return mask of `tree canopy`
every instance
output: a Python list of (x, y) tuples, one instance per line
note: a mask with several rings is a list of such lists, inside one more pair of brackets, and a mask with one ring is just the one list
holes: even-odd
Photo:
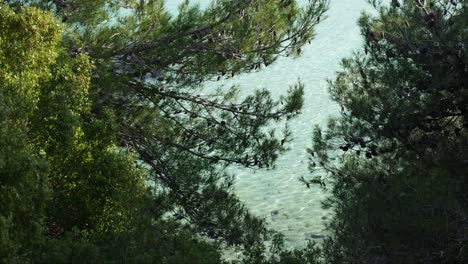
[(328, 0), (314, 0), (300, 8), (295, 1), (261, 0), (217, 1), (204, 11), (186, 1), (175, 16), (167, 13), (162, 0), (135, 1), (7, 0), (0, 5), (0, 113), (2, 122), (0, 128), (0, 198), (0, 261), (8, 263), (67, 263), (71, 262), (128, 263), (222, 263), (220, 248), (231, 247), (244, 251), (244, 263), (279, 262), (285, 260), (312, 259), (310, 254), (282, 250), (280, 235), (276, 235), (269, 259), (264, 241), (273, 238), (263, 221), (251, 215), (232, 193), (233, 178), (224, 172), (223, 167), (233, 164), (255, 168), (269, 168), (286, 148), (291, 133), (286, 129), (280, 133), (266, 129), (270, 123), (293, 118), (302, 108), (303, 85), (298, 83), (276, 101), (267, 90), (256, 91), (244, 98), (238, 98), (239, 86), (228, 89), (205, 89), (207, 85), (236, 75), (260, 70), (274, 62), (280, 56), (299, 56), (302, 46), (313, 38), (313, 29), (327, 8)]
[(315, 128), (313, 146), (310, 150), (311, 170), (327, 174), (310, 181), (330, 189), (330, 196), (324, 206), (333, 208), (334, 215), (327, 225), (331, 235), (324, 245), (324, 257), (327, 263), (466, 263), (468, 258), (466, 233), (468, 206), (466, 194), (468, 169), (467, 135), (468, 121), (468, 63), (467, 6), (465, 1), (393, 1), (388, 7), (372, 1), (378, 12), (377, 16), (363, 15), (360, 20), (361, 33), (365, 41), (364, 47), (352, 57), (342, 61), (342, 69), (335, 80), (330, 82), (330, 91), (333, 98), (341, 107), (341, 117), (330, 119), (327, 129)]
[[(386, 6), (375, 0), (370, 0), (378, 15), (363, 14), (359, 21), (364, 42), (362, 49), (342, 62), (342, 68), (328, 85), (333, 100), (341, 106), (341, 116), (330, 119), (327, 128), (315, 127), (309, 167), (317, 177), (303, 180), (309, 188), (314, 182), (330, 193), (323, 206), (334, 212), (327, 225), (329, 236), (320, 246), (311, 242), (305, 250), (287, 250), (281, 234), (268, 229), (264, 221), (251, 214), (232, 192), (234, 179), (223, 170), (231, 165), (260, 169), (272, 168), (278, 156), (286, 150), (291, 136), (287, 122), (301, 112), (305, 87), (301, 82), (285, 90), (284, 96), (275, 99), (267, 89), (255, 91), (243, 97), (238, 94), (243, 87), (223, 88), (221, 81), (265, 68), (282, 56), (300, 56), (302, 47), (314, 37), (314, 29), (328, 7), (328, 0), (312, 0), (303, 6), (291, 0), (217, 0), (204, 10), (186, 0), (175, 15), (166, 11), (163, 0), (3, 0), (0, 8), (0, 263), (226, 263), (222, 256), (229, 250), (243, 255), (233, 263), (467, 263), (468, 191), (468, 18), (466, 1), (392, 0)], [(283, 131), (272, 130), (270, 124), (286, 124)]]

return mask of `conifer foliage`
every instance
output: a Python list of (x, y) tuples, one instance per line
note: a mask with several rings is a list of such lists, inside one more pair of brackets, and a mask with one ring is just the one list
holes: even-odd
[(330, 120), (326, 129), (316, 128), (314, 134), (314, 144), (310, 150), (312, 171), (325, 172), (327, 176), (311, 180), (321, 184), (330, 190), (330, 197), (324, 206), (333, 208), (334, 214), (328, 225), (331, 235), (324, 245), (324, 256), (327, 263), (466, 263), (468, 259), (467, 243), (468, 185), (468, 25), (467, 2), (462, 0), (447, 1), (407, 0), (403, 1), (392, 1), (388, 7), (371, 0), (379, 15), (373, 16), (364, 14), (359, 22), (365, 43), (361, 51), (342, 62), (342, 69), (335, 80), (330, 82), (330, 91), (334, 100), (342, 107), (341, 116)]
[(303, 7), (290, 0), (219, 0), (203, 10), (187, 1), (182, 4), (177, 15), (167, 13), (162, 0), (23, 0), (4, 0), (0, 6), (0, 113), (1, 117), (0, 134), (0, 262), (17, 263), (36, 261), (40, 263), (88, 262), (93, 263), (220, 263), (220, 247), (234, 246), (243, 250), (245, 257), (244, 263), (266, 261), (264, 241), (272, 235), (261, 220), (251, 215), (232, 193), (232, 178), (223, 172), (224, 167), (233, 164), (254, 168), (270, 168), (289, 142), (290, 132), (286, 129), (279, 133), (265, 129), (271, 122), (287, 121), (299, 113), (302, 106), (303, 84), (293, 85), (278, 101), (266, 90), (255, 91), (244, 98), (238, 97), (238, 91), (249, 87), (216, 88), (205, 89), (208, 82), (212, 88), (219, 81), (267, 67), (280, 56), (297, 56), (314, 35), (313, 29), (327, 8), (328, 0), (311, 0)]

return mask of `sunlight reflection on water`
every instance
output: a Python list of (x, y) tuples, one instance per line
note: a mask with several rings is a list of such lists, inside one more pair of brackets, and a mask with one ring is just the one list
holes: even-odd
[[(297, 180), (301, 176), (310, 176), (307, 166), (307, 159), (306, 148), (311, 145), (311, 136), (313, 128), (316, 124), (325, 125), (328, 116), (338, 114), (337, 105), (332, 102), (328, 93), (326, 80), (334, 77), (342, 58), (350, 56), (362, 43), (357, 22), (358, 17), (363, 10), (370, 10), (370, 7), (365, 0), (332, 0), (327, 17), (316, 29), (317, 37), (304, 49), (301, 58), (282, 58), (262, 71), (240, 76), (223, 83), (227, 85), (239, 84), (244, 95), (255, 89), (267, 88), (276, 96), (284, 94), (289, 86), (295, 83), (299, 78), (305, 85), (306, 92), (304, 108), (301, 115), (290, 123), (290, 128), (294, 136), (294, 140), (290, 145), (291, 150), (280, 157), (274, 170), (253, 171), (249, 169), (230, 168), (229, 172), (237, 175), (236, 193), (252, 212), (258, 216), (266, 219), (273, 229), (284, 232), (286, 240), (289, 246), (303, 246), (307, 239), (319, 239), (324, 235), (323, 224), (323, 219), (328, 213), (321, 208), (321, 201), (325, 195), (318, 187), (307, 188)], [(176, 13), (177, 7), (184, 0), (168, 0), (165, 5), (170, 11)], [(201, 7), (208, 7), (210, 0), (205, 0), (193, 1), (199, 3)], [(303, 4), (308, 0), (298, 0)]]

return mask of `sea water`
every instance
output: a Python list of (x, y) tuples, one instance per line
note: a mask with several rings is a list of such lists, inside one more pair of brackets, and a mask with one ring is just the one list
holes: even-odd
[[(303, 54), (298, 58), (281, 58), (267, 68), (258, 72), (241, 75), (223, 84), (227, 86), (234, 84), (239, 85), (243, 94), (250, 94), (253, 90), (266, 88), (275, 96), (285, 94), (289, 86), (294, 84), (300, 79), (305, 85), (305, 102), (301, 115), (290, 122), (290, 129), (293, 134), (293, 142), (289, 145), (290, 150), (278, 158), (275, 169), (255, 171), (250, 169), (230, 168), (229, 172), (236, 174), (235, 191), (241, 201), (245, 203), (252, 213), (259, 217), (264, 218), (272, 229), (283, 232), (288, 246), (293, 247), (302, 247), (308, 239), (319, 239), (325, 235), (324, 228), (324, 220), (330, 213), (320, 207), (325, 195), (318, 186), (313, 186), (309, 189), (297, 179), (302, 176), (306, 178), (311, 175), (307, 168), (308, 158), (306, 148), (312, 145), (312, 132), (315, 125), (325, 126), (328, 117), (339, 114), (337, 105), (332, 101), (328, 92), (327, 79), (333, 79), (340, 68), (341, 59), (349, 56), (363, 45), (357, 21), (362, 11), (372, 9), (366, 0), (331, 0), (330, 7), (325, 19), (316, 27), (316, 37), (310, 44), (303, 48)], [(166, 6), (173, 14), (177, 14), (177, 8), (184, 0), (166, 0)], [(199, 4), (201, 8), (207, 7), (212, 0), (193, 0), (190, 2)], [(299, 4), (305, 4), (309, 0), (299, 0)]]

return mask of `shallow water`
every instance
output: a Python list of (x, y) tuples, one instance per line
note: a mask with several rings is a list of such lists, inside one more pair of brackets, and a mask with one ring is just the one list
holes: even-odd
[[(358, 17), (363, 10), (370, 10), (369, 4), (364, 0), (331, 0), (330, 9), (327, 14), (327, 18), (316, 28), (317, 35), (310, 45), (304, 47), (302, 56), (298, 58), (282, 58), (267, 68), (259, 72), (239, 76), (226, 84), (239, 84), (243, 92), (247, 92), (260, 88), (267, 88), (275, 95), (284, 94), (289, 86), (295, 83), (299, 78), (305, 85), (305, 104), (301, 115), (290, 123), (290, 129), (293, 133), (294, 139), (290, 146), (291, 150), (280, 157), (276, 164), (276, 168), (272, 170), (253, 171), (248, 169), (229, 169), (237, 175), (236, 192), (239, 197), (253, 213), (260, 217), (265, 218), (272, 228), (285, 234), (287, 244), (292, 247), (301, 246), (305, 244), (307, 238), (319, 238), (324, 235), (323, 224), (323, 219), (328, 213), (321, 208), (321, 201), (324, 197), (324, 193), (317, 187), (312, 187), (308, 189), (297, 180), (301, 176), (310, 176), (307, 166), (306, 148), (311, 145), (311, 136), (313, 128), (316, 124), (325, 125), (328, 116), (338, 114), (338, 106), (331, 101), (327, 88), (326, 80), (334, 77), (342, 58), (350, 56), (354, 50), (358, 49), (362, 43), (357, 22)], [(182, 0), (166, 0), (166, 6), (174, 13)], [(204, 7), (209, 4), (211, 0), (191, 0)], [(301, 4), (308, 0), (299, 0)]]

